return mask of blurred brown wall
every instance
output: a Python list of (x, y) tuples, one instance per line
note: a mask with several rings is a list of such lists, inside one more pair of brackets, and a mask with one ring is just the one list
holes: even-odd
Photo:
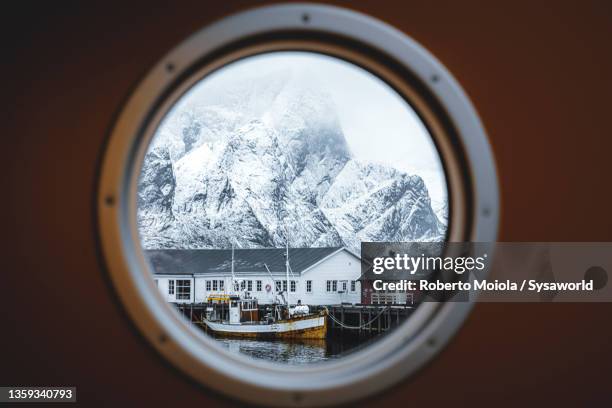
[[(216, 18), (262, 2), (201, 0), (185, 2), (102, 2), (98, 4), (50, 2), (5, 4), (2, 13), (2, 78), (0, 163), (2, 176), (3, 278), (0, 284), (3, 326), (0, 330), (0, 385), (77, 385), (79, 401), (88, 405), (198, 404), (202, 406), (235, 406), (193, 383), (166, 363), (138, 336), (116, 302), (97, 257), (92, 205), (98, 158), (114, 114), (144, 72), (178, 42)], [(612, 241), (611, 170), (612, 133), (609, 126), (612, 106), (612, 3), (603, 1), (545, 2), (437, 1), (335, 1), (392, 23), (428, 48), (453, 72), (473, 100), (489, 132), (499, 166), (503, 209), (500, 241)], [(481, 406), (554, 405), (611, 405), (612, 333), (610, 304), (546, 304), (506, 305), (480, 304), (448, 348), (414, 379), (370, 401), (366, 405), (438, 406), (444, 403)]]

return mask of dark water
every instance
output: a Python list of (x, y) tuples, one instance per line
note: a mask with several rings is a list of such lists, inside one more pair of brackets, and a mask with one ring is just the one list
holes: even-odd
[(329, 335), (327, 339), (315, 340), (263, 340), (241, 339), (215, 338), (232, 353), (239, 353), (270, 361), (298, 365), (315, 363), (341, 357), (357, 350), (376, 340), (377, 336), (360, 336), (348, 334), (341, 335)]

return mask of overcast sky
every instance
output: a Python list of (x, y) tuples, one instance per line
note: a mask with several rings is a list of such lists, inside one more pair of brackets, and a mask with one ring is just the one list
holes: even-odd
[(191, 99), (198, 99), (210, 102), (215, 93), (223, 89), (225, 84), (230, 84), (242, 79), (273, 75), (282, 72), (289, 72), (291, 78), (305, 87), (319, 89), (330, 95), (334, 102), (345, 137), (356, 159), (367, 161), (377, 161), (407, 172), (421, 176), (425, 181), (434, 202), (446, 202), (447, 194), (445, 178), (439, 156), (431, 138), (423, 124), (414, 111), (395, 91), (381, 80), (363, 69), (339, 59), (319, 54), (304, 52), (275, 52), (248, 58), (231, 64), (209, 76), (185, 96), (180, 104)]

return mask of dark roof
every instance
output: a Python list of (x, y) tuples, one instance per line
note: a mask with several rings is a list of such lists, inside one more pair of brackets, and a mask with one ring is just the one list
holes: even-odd
[[(155, 274), (168, 274), (172, 275), (218, 273), (231, 273), (232, 249), (161, 249), (159, 250), (146, 250), (145, 254), (151, 263)], [(252, 272), (267, 273), (266, 264), (271, 272), (285, 272), (285, 248), (262, 248), (258, 249), (234, 249), (234, 272)], [(300, 273), (331, 254), (337, 251), (342, 247), (325, 247), (321, 248), (289, 248), (290, 267), (293, 273)]]

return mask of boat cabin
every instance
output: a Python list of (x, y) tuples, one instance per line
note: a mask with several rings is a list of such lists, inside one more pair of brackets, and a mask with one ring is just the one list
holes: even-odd
[(259, 307), (257, 299), (249, 298), (242, 298), (237, 295), (218, 295), (208, 297), (207, 302), (207, 319), (215, 321), (226, 321), (232, 324), (238, 324), (246, 322), (254, 322), (259, 321)]
[(230, 300), (229, 313), (229, 324), (237, 324), (247, 322), (254, 322), (259, 321), (259, 312), (258, 303), (256, 299), (242, 299), (239, 298)]

